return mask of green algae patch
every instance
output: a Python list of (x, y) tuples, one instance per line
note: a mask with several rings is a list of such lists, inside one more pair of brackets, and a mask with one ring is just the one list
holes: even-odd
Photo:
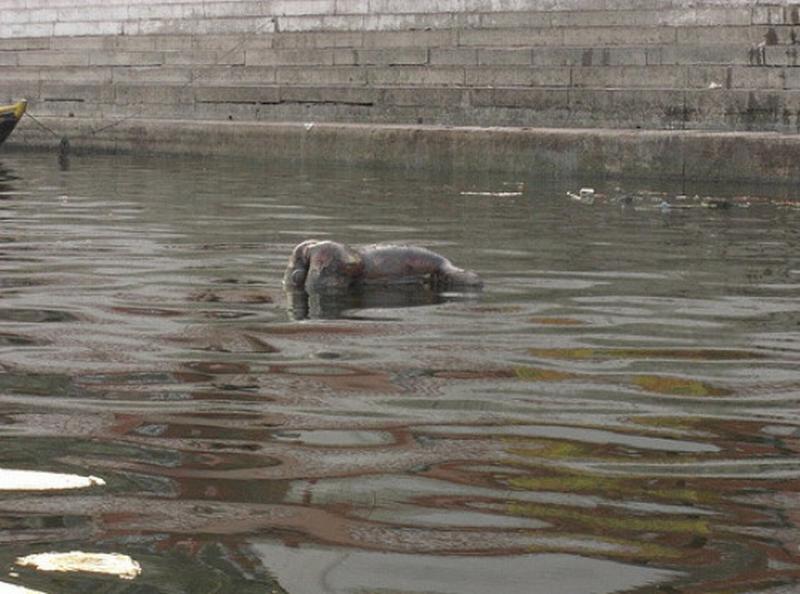
[(665, 395), (701, 397), (713, 397), (726, 396), (732, 393), (730, 390), (718, 387), (696, 380), (667, 376), (643, 375), (635, 376), (632, 380), (633, 384), (647, 391)]

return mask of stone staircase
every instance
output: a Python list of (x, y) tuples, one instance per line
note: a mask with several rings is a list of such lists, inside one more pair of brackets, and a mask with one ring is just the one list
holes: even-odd
[(124, 117), (430, 124), (459, 126), (582, 127), (775, 131), (796, 133), (800, 127), (800, 5), (678, 0), (440, 0), (284, 0), (210, 2), (165, 0), (130, 3), (114, 0), (88, 8), (73, 0), (0, 0), (3, 21), (0, 25), (0, 103), (26, 96), (33, 114), (111, 119)]

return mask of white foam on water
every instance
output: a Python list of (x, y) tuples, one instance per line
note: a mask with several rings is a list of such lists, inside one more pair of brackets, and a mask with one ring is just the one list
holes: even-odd
[(104, 553), (88, 553), (80, 551), (72, 551), (63, 553), (50, 553), (34, 554), (15, 559), (18, 565), (31, 567), (43, 571), (72, 572), (82, 572), (99, 573), (109, 575), (115, 575), (122, 579), (135, 579), (141, 572), (140, 564), (127, 555), (115, 553), (108, 554)]

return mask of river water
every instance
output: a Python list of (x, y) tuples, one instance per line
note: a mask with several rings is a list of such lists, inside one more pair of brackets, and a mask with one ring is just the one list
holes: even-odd
[[(797, 592), (800, 587), (800, 213), (794, 189), (628, 181), (621, 182), (418, 172), (170, 158), (75, 157), (59, 166), (54, 156), (4, 151), (0, 165), (0, 591), (152, 593), (428, 594)], [(479, 295), (384, 290), (333, 301), (285, 294), (279, 281), (293, 245), (310, 236), (356, 244), (386, 241), (424, 245), (481, 274), (487, 286)], [(128, 576), (68, 564), (50, 572), (30, 555), (70, 553), (77, 564), (112, 554), (128, 563)], [(565, 193), (592, 184), (598, 193), (592, 205), (567, 197)]]

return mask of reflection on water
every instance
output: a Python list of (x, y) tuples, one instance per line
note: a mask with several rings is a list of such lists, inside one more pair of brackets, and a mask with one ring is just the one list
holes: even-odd
[[(403, 172), (186, 160), (75, 156), (61, 169), (51, 156), (4, 154), (0, 165), (0, 517), (1, 587), (45, 592), (425, 593), (791, 592), (800, 587), (800, 416), (800, 213), (793, 190), (698, 187), (698, 200), (673, 198), (680, 188), (649, 181), (599, 187), (592, 205), (565, 198), (566, 192), (588, 182), (459, 175), (444, 178)], [(311, 236), (364, 244), (386, 241), (424, 245), (481, 274), (487, 286), (480, 296), (376, 289), (335, 297), (283, 292), (280, 281), (290, 250), (300, 239)], [(91, 564), (122, 558), (141, 568), (123, 580), (79, 564), (57, 575), (17, 559), (71, 559), (76, 551)], [(746, 208), (707, 208), (721, 201)]]
[(302, 290), (287, 290), (286, 297), (290, 317), (295, 320), (316, 319), (334, 319), (338, 318), (363, 319), (357, 312), (368, 310), (434, 305), (454, 300), (458, 297), (464, 298), (475, 295), (444, 294), (427, 287), (416, 285), (398, 285), (389, 287), (360, 287), (347, 291), (333, 291), (308, 293)]

